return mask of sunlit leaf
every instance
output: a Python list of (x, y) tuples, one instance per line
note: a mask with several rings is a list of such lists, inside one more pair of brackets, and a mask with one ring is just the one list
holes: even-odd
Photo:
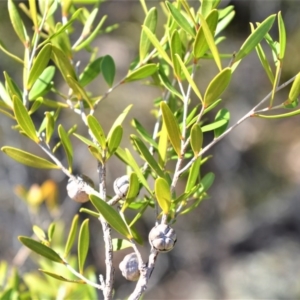
[(185, 76), (188, 82), (197, 96), (200, 100), (202, 103), (202, 96), (198, 88), (195, 83), (195, 82), (191, 76), (187, 68), (182, 60), (178, 54), (175, 54), (176, 57), (181, 67), (181, 69)]
[(35, 82), (29, 92), (29, 100), (34, 100), (39, 97), (44, 95), (46, 92), (50, 90), (51, 86), (51, 82), (54, 76), (55, 72), (55, 68), (54, 66), (50, 66), (46, 68), (45, 68), (41, 74)]
[(155, 195), (157, 199), (158, 203), (164, 214), (168, 214), (171, 204), (171, 196), (170, 187), (167, 181), (163, 178), (157, 178), (155, 181)]
[(172, 59), (174, 72), (177, 78), (181, 78), (181, 66), (178, 60), (175, 55), (176, 53), (181, 59), (183, 55), (183, 52), (181, 40), (179, 34), (177, 30), (175, 30), (172, 35), (171, 38), (170, 46), (171, 48), (171, 57)]
[(178, 25), (178, 26), (184, 30), (193, 37), (195, 37), (195, 32), (194, 28), (190, 25), (186, 17), (181, 13), (179, 9), (178, 9), (171, 3), (167, 1), (166, 0), (166, 5), (168, 8), (171, 14)]
[(124, 239), (119, 239), (115, 238), (113, 239), (112, 240), (113, 250), (114, 252), (117, 251), (125, 249), (131, 247), (132, 245), (129, 241)]
[(121, 142), (123, 133), (123, 129), (121, 125), (119, 125), (115, 127), (111, 135), (107, 138), (108, 156), (109, 157), (113, 155), (118, 148)]
[(204, 103), (205, 107), (207, 107), (217, 100), (226, 89), (228, 86), (231, 80), (232, 73), (230, 68), (226, 68), (221, 71), (221, 72), (217, 74), (209, 84), (205, 93), (204, 98)]
[(216, 138), (223, 134), (226, 130), (230, 120), (230, 113), (226, 108), (222, 108), (217, 114), (215, 118), (215, 121), (225, 120), (227, 122), (223, 125), (219, 127), (214, 130), (214, 137)]
[(64, 257), (67, 257), (70, 252), (72, 247), (74, 244), (78, 227), (78, 223), (79, 215), (75, 215), (72, 221), (72, 222), (68, 236), (68, 238), (65, 247), (64, 253)]
[(62, 143), (64, 149), (67, 157), (69, 168), (70, 173), (72, 171), (73, 155), (73, 148), (69, 137), (67, 133), (64, 129), (62, 125), (60, 124), (58, 127), (58, 133)]
[(21, 41), (22, 43), (28, 47), (28, 45), (26, 45), (28, 37), (26, 31), (26, 29), (23, 23), (22, 19), (19, 14), (17, 8), (14, 3), (13, 0), (8, 0), (8, 11), (11, 22), (14, 29), (14, 30)]
[(220, 71), (222, 70), (222, 66), (220, 57), (217, 46), (216, 45), (214, 39), (213, 33), (212, 33), (210, 28), (203, 16), (200, 14), (199, 16), (201, 20), (201, 28), (203, 28), (203, 32), (205, 37), (205, 39), (212, 54), (214, 59), (217, 66)]
[(2, 151), (16, 161), (25, 165), (36, 168), (49, 169), (60, 169), (60, 167), (56, 165), (51, 162), (39, 157), (32, 154), (19, 149), (7, 146), (1, 148)]
[(19, 236), (18, 238), (21, 243), (36, 253), (50, 260), (55, 262), (64, 264), (64, 262), (62, 259), (55, 251), (41, 243), (28, 237), (23, 236)]
[(138, 80), (143, 79), (154, 74), (157, 70), (158, 68), (156, 64), (147, 64), (139, 68), (128, 73), (128, 74), (124, 80), (123, 82), (129, 82)]
[(151, 42), (153, 45), (157, 50), (157, 51), (162, 57), (169, 65), (172, 65), (172, 63), (169, 57), (164, 49), (156, 37), (148, 27), (144, 26), (143, 25), (143, 30), (148, 37)]
[(177, 122), (172, 112), (169, 107), (165, 102), (161, 102), (161, 107), (163, 119), (165, 125), (167, 130), (169, 139), (175, 151), (180, 158), (181, 155), (181, 134), (178, 123)]
[(52, 50), (52, 45), (50, 44), (46, 44), (40, 51), (37, 56), (33, 63), (31, 70), (30, 70), (27, 82), (27, 87), (26, 87), (29, 91), (33, 85), (48, 65), (51, 56)]
[(101, 65), (103, 57), (99, 57), (87, 65), (86, 67), (81, 74), (80, 73), (79, 80), (80, 84), (84, 87), (85, 86), (95, 79), (101, 72)]
[(288, 100), (291, 104), (292, 103), (297, 99), (300, 94), (300, 72), (299, 72), (296, 77), (294, 81), (293, 82), (292, 86), (289, 93)]
[(84, 220), (80, 228), (78, 239), (78, 264), (80, 273), (82, 274), (84, 269), (84, 266), (88, 251), (89, 247), (89, 243), (90, 239), (89, 234), (89, 219), (85, 219), (87, 220)]
[(256, 28), (254, 32), (251, 33), (243, 44), (240, 49), (235, 56), (234, 62), (237, 62), (249, 54), (260, 42), (268, 32), (272, 26), (275, 20), (276, 16), (275, 13), (267, 18)]
[(78, 51), (90, 45), (90, 44), (97, 36), (98, 35), (101, 28), (107, 18), (106, 14), (105, 16), (102, 17), (98, 24), (95, 28), (92, 33), (88, 35), (89, 36), (85, 39), (73, 49), (76, 51)]
[(157, 162), (153, 156), (145, 145), (137, 136), (133, 135), (130, 136), (130, 137), (133, 141), (135, 145), (140, 153), (142, 157), (149, 165), (153, 170), (159, 177), (163, 177), (165, 176), (164, 173), (159, 166)]
[(284, 58), (286, 45), (286, 34), (285, 25), (282, 16), (281, 12), (279, 12), (278, 15), (278, 23), (279, 35), (279, 39), (280, 49), (278, 58), (281, 60)]
[(86, 284), (86, 282), (80, 279), (81, 280), (76, 280), (68, 279), (58, 274), (48, 271), (40, 269), (38, 270), (45, 274), (51, 277), (61, 281), (66, 282), (81, 284)]
[(39, 143), (39, 138), (38, 138), (34, 124), (25, 107), (21, 101), (19, 101), (15, 96), (13, 99), (13, 107), (15, 116), (18, 123), (21, 128), (28, 137), (34, 141), (34, 142)]
[(114, 208), (113, 208), (104, 201), (94, 195), (90, 195), (90, 199), (95, 208), (96, 208), (103, 217), (116, 231), (125, 236), (129, 239), (133, 238), (132, 237), (129, 232), (126, 225), (123, 220), (120, 216), (115, 210)]
[[(148, 28), (153, 33), (154, 33), (156, 28), (157, 22), (157, 9), (154, 7), (152, 7), (148, 12), (145, 18), (143, 25)], [(140, 61), (143, 61), (148, 53), (151, 43), (147, 35), (145, 33), (143, 28), (142, 30), (140, 39), (139, 50)]]
[(200, 151), (202, 147), (203, 141), (203, 134), (201, 128), (199, 124), (194, 124), (191, 130), (190, 137), (190, 143), (195, 156), (196, 157)]
[[(209, 48), (204, 31), (202, 26), (201, 25), (198, 31), (194, 42), (193, 53), (196, 58), (200, 58), (201, 57), (206, 53)], [(214, 37), (216, 29), (218, 22), (218, 11), (216, 10), (212, 10), (208, 16), (206, 18), (206, 22), (211, 33), (212, 37)]]
[(201, 159), (199, 156), (194, 162), (189, 170), (189, 174), (185, 189), (186, 194), (187, 193), (190, 192), (195, 185), (197, 181), (198, 178), (200, 178), (200, 171)]
[(106, 149), (106, 144), (105, 135), (103, 130), (100, 124), (96, 118), (92, 115), (89, 115), (87, 118), (87, 122), (90, 129), (94, 137), (101, 147), (102, 149)]

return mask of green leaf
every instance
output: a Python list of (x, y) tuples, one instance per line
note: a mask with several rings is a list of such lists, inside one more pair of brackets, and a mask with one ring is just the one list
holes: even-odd
[(115, 64), (113, 58), (109, 55), (107, 55), (102, 58), (101, 66), (101, 70), (104, 78), (109, 87), (112, 87), (115, 75)]
[(176, 53), (181, 59), (183, 55), (182, 43), (179, 34), (177, 30), (175, 30), (172, 35), (170, 44), (171, 50), (171, 56), (173, 64), (174, 73), (177, 78), (181, 79), (181, 66), (178, 60), (175, 55)]
[(284, 58), (286, 45), (286, 32), (284, 22), (282, 18), (281, 10), (278, 14), (278, 21), (279, 39), (280, 49), (278, 58), (281, 60)]
[(179, 157), (181, 157), (181, 134), (178, 123), (177, 122), (172, 112), (169, 107), (165, 102), (161, 102), (161, 109), (164, 123), (166, 127), (168, 134), (169, 139), (174, 149), (178, 156)]
[(289, 93), (288, 99), (289, 103), (292, 103), (297, 100), (297, 99), (300, 94), (300, 72), (299, 72), (296, 77), (294, 81), (293, 82), (292, 86)]
[(129, 239), (133, 238), (132, 237), (128, 230), (126, 225), (123, 220), (117, 212), (109, 205), (106, 202), (99, 198), (94, 195), (90, 195), (90, 199), (95, 208), (96, 208), (103, 217), (116, 231), (125, 236)]
[(51, 82), (54, 76), (55, 72), (55, 68), (54, 66), (50, 66), (43, 70), (43, 71), (33, 85), (29, 93), (29, 100), (34, 100), (39, 97), (44, 95), (44, 94), (50, 90), (51, 86)]
[(8, 93), (11, 99), (15, 98), (16, 96), (19, 101), (22, 101), (22, 93), (21, 91), (14, 81), (9, 76), (6, 71), (4, 71), (5, 83), (6, 90)]
[(260, 42), (268, 32), (271, 28), (273, 24), (276, 17), (275, 13), (267, 18), (256, 28), (254, 32), (252, 32), (243, 44), (240, 49), (235, 56), (234, 62), (237, 62), (249, 54)]
[(201, 157), (198, 157), (194, 162), (189, 170), (189, 174), (185, 189), (185, 193), (188, 193), (194, 188), (198, 178), (200, 178), (200, 171), (201, 161)]
[(51, 223), (48, 228), (48, 238), (51, 243), (51, 241), (55, 231), (55, 225), (56, 227), (55, 223)]
[(52, 45), (52, 53), (51, 57), (55, 64), (57, 66), (61, 73), (64, 78), (65, 81), (68, 82), (68, 76), (69, 76), (76, 80), (76, 74), (74, 68), (71, 63), (69, 59), (65, 53), (60, 49)]
[(171, 196), (170, 187), (167, 181), (163, 178), (157, 178), (155, 181), (155, 195), (157, 199), (159, 205), (163, 212), (163, 213), (167, 215), (169, 212), (171, 204)]
[(31, 167), (46, 169), (60, 169), (60, 167), (56, 165), (51, 162), (27, 152), (12, 147), (6, 146), (1, 148), (2, 151), (10, 157), (18, 162)]
[(119, 239), (116, 238), (112, 239), (113, 250), (114, 252), (117, 251), (122, 250), (127, 248), (132, 247), (132, 245), (129, 241), (124, 239)]
[(214, 37), (209, 27), (209, 26), (203, 16), (200, 14), (199, 16), (201, 20), (201, 28), (203, 28), (203, 32), (207, 43), (215, 61), (217, 66), (220, 71), (222, 70), (222, 66), (218, 50), (214, 40)]
[[(139, 180), (142, 184), (147, 190), (151, 195), (152, 193), (152, 192), (147, 181), (144, 176), (139, 166), (128, 149), (125, 149), (125, 153), (123, 153), (123, 157), (126, 159), (126, 163), (130, 166), (137, 175)], [(118, 151), (119, 153), (119, 149), (120, 149), (119, 147)]]
[(130, 136), (130, 137), (133, 141), (135, 145), (140, 153), (142, 158), (146, 161), (155, 173), (160, 177), (165, 177), (165, 176), (164, 172), (163, 172), (153, 156), (143, 142), (137, 136), (133, 135)]
[(46, 117), (46, 142), (48, 145), (50, 141), (53, 133), (54, 131), (55, 121), (52, 113), (51, 112), (47, 112), (45, 113)]
[(101, 72), (101, 65), (103, 57), (100, 57), (88, 64), (80, 75), (79, 78), (79, 82), (83, 87), (85, 86), (95, 79)]
[(158, 161), (161, 168), (165, 168), (166, 163), (167, 159), (168, 138), (168, 133), (167, 128), (165, 123), (163, 122), (162, 126), (161, 127), (159, 138), (158, 147), (159, 161)]
[[(207, 51), (209, 48), (208, 43), (207, 43), (203, 28), (201, 25), (198, 31), (194, 42), (193, 51), (194, 56), (198, 59), (204, 55)], [(216, 29), (218, 22), (218, 11), (216, 10), (212, 10), (206, 19), (206, 22), (211, 33), (212, 37), (214, 37)]]
[(195, 37), (195, 32), (194, 28), (190, 25), (186, 17), (183, 15), (182, 14), (179, 9), (178, 9), (171, 3), (167, 1), (166, 0), (166, 5), (168, 8), (175, 21), (178, 25), (178, 26), (184, 30), (193, 37)]
[[(134, 218), (129, 225), (129, 227), (132, 227), (143, 215), (145, 211), (149, 204), (149, 201), (145, 201), (147, 202), (143, 203), (140, 209), (140, 210)], [(132, 207), (132, 203), (130, 207), (131, 209)]]
[(202, 186), (201, 193), (204, 193), (205, 192), (210, 188), (214, 181), (215, 177), (215, 175), (211, 172), (207, 173), (202, 179), (201, 182)]
[(36, 1), (34, 0), (29, 0), (28, 3), (29, 1), (29, 6), (31, 18), (33, 22), (35, 31), (38, 31), (38, 17), (36, 5)]
[(223, 108), (217, 114), (215, 118), (215, 121), (225, 120), (226, 122), (225, 124), (220, 127), (216, 128), (214, 131), (214, 138), (216, 138), (223, 134), (226, 130), (230, 120), (230, 113), (227, 109)]
[(36, 253), (50, 260), (55, 262), (64, 264), (64, 262), (62, 259), (55, 251), (41, 243), (28, 237), (23, 236), (19, 236), (18, 238), (21, 243)]
[(130, 105), (126, 107), (123, 111), (117, 118), (114, 122), (107, 136), (107, 139), (109, 139), (117, 126), (122, 125), (123, 122), (129, 112), (132, 107), (132, 105)]
[(172, 63), (166, 52), (163, 48), (162, 46), (156, 37), (149, 28), (143, 25), (143, 27), (142, 25), (143, 30), (148, 37), (151, 42), (156, 49), (157, 51), (166, 62), (170, 65), (172, 65)]
[(235, 15), (234, 6), (232, 5), (230, 5), (221, 10), (218, 10), (219, 14), (219, 21), (216, 28), (215, 35), (217, 35), (221, 32), (227, 27), (234, 17)]
[(89, 152), (100, 162), (103, 164), (104, 162), (101, 151), (97, 146), (93, 146), (91, 144), (88, 148)]
[(106, 144), (105, 135), (103, 130), (100, 124), (96, 118), (92, 115), (88, 115), (90, 116), (87, 116), (87, 120), (88, 126), (97, 142), (98, 142), (102, 149), (106, 149)]
[(90, 241), (89, 232), (89, 219), (85, 219), (82, 224), (79, 232), (78, 243), (78, 264), (80, 273), (82, 274), (84, 269), (84, 266), (88, 251), (89, 247), (89, 239)]
[(66, 258), (70, 252), (72, 247), (73, 247), (75, 240), (77, 230), (78, 226), (78, 223), (79, 215), (75, 215), (72, 221), (72, 222), (68, 236), (68, 238), (65, 247), (64, 253), (64, 257)]
[(222, 127), (223, 126), (229, 122), (225, 119), (219, 119), (221, 120), (214, 121), (214, 122), (207, 125), (201, 127), (202, 132), (206, 132), (210, 131), (215, 130)]
[(73, 92), (76, 96), (79, 101), (85, 100), (88, 104), (91, 109), (93, 109), (93, 106), (85, 90), (76, 79), (69, 75), (68, 74), (66, 80), (68, 84), (71, 88), (72, 88)]
[(46, 44), (40, 51), (37, 56), (33, 63), (31, 70), (30, 70), (27, 82), (27, 87), (26, 85), (27, 90), (31, 89), (31, 88), (36, 81), (48, 65), (51, 56), (52, 50), (52, 45), (50, 44)]
[(52, 277), (53, 278), (54, 278), (61, 281), (66, 282), (81, 284), (86, 284), (86, 282), (82, 280), (74, 280), (68, 279), (58, 274), (48, 271), (40, 269), (38, 270), (45, 274)]
[(54, 34), (56, 36), (51, 39), (51, 44), (56, 47), (60, 49), (69, 59), (72, 59), (73, 55), (71, 47), (70, 38), (70, 37), (67, 30), (63, 31), (61, 31), (61, 29), (64, 25), (61, 24), (63, 23), (57, 22), (55, 25), (54, 33), (55, 32), (60, 32), (59, 36)]
[(18, 123), (21, 128), (28, 137), (34, 141), (34, 142), (39, 143), (39, 138), (38, 138), (34, 124), (25, 107), (21, 101), (20, 101), (15, 97), (13, 97), (13, 107), (15, 116)]
[(221, 0), (201, 0), (201, 6), (200, 8), (201, 14), (205, 17), (209, 14), (212, 9), (218, 6)]
[(138, 120), (134, 119), (133, 119), (131, 123), (132, 125), (143, 139), (156, 149), (158, 148), (158, 144), (153, 140), (151, 136), (146, 130), (139, 122)]
[(122, 207), (122, 210), (120, 211), (124, 212), (131, 202), (133, 202), (137, 196), (139, 192), (139, 182), (136, 173), (132, 172), (130, 175), (129, 182), (129, 188), (126, 195), (126, 200)]
[(33, 231), (39, 240), (43, 242), (44, 241), (46, 241), (46, 235), (43, 229), (42, 230), (39, 226), (35, 225), (34, 225), (32, 229), (33, 229)]
[(274, 82), (274, 75), (272, 69), (270, 65), (263, 49), (261, 45), (259, 44), (255, 47), (257, 54), (262, 65), (272, 85)]
[[(47, 43), (61, 34), (66, 32), (68, 29), (78, 17), (82, 12), (83, 8), (80, 8), (76, 10), (68, 21), (69, 22), (67, 22), (52, 34), (45, 40), (40, 44), (40, 46), (45, 45), (43, 44)], [(57, 1), (56, 1), (52, 4), (57, 4)], [(48, 10), (48, 17), (50, 13)], [(47, 8), (46, 8), (47, 10), (49, 9)]]
[[(150, 46), (151, 43), (147, 35), (145, 34), (144, 29), (142, 29), (141, 34), (139, 48), (139, 58), (141, 63), (146, 57), (148, 53)], [(152, 7), (148, 12), (145, 18), (143, 25), (148, 28), (153, 33), (155, 33), (157, 22), (157, 9), (154, 7)]]
[(217, 100), (220, 96), (226, 89), (231, 81), (231, 77), (232, 73), (230, 68), (226, 68), (221, 71), (221, 72), (217, 74), (209, 84), (205, 93), (204, 98), (204, 106), (207, 107)]
[(281, 69), (281, 64), (279, 63), (277, 63), (275, 75), (275, 78), (273, 84), (272, 92), (269, 104), (270, 109), (273, 105), (274, 97), (275, 97), (276, 89), (278, 85), (280, 79)]
[(286, 118), (298, 115), (300, 114), (300, 109), (287, 113), (275, 115), (268, 115), (258, 114), (254, 114), (253, 117), (258, 117), (268, 119), (273, 119)]
[(90, 140), (79, 134), (75, 133), (72, 134), (79, 139), (84, 143), (89, 146), (97, 147), (97, 145), (95, 144)]
[(113, 132), (112, 133), (108, 138), (107, 140), (108, 150), (108, 157), (111, 157), (115, 152), (119, 146), (121, 142), (123, 133), (123, 129), (121, 125), (119, 125), (115, 127)]
[(90, 44), (97, 36), (98, 35), (101, 28), (107, 18), (106, 14), (105, 16), (103, 16), (96, 27), (90, 35), (77, 46), (73, 49), (76, 51), (78, 51), (84, 48), (89, 46)]
[(172, 95), (176, 96), (177, 97), (182, 100), (183, 98), (183, 97), (174, 87), (167, 76), (161, 72), (160, 71), (158, 75), (160, 82), (161, 83), (162, 83), (166, 89), (172, 93)]
[(195, 156), (196, 158), (201, 150), (203, 142), (203, 134), (201, 128), (199, 124), (194, 124), (192, 128), (191, 127), (190, 139), (190, 143)]
[(62, 144), (65, 150), (68, 162), (70, 172), (72, 171), (73, 155), (73, 149), (69, 136), (61, 124), (58, 127), (58, 134), (60, 138)]
[(94, 211), (84, 208), (80, 208), (79, 212), (84, 213), (86, 213), (96, 218), (99, 218), (100, 214)]
[(200, 100), (202, 103), (202, 96), (194, 81), (185, 65), (178, 54), (175, 54), (183, 72), (188, 82), (192, 88), (196, 95)]
[(157, 64), (151, 63), (153, 64), (147, 64), (139, 68), (128, 73), (126, 77), (123, 82), (126, 83), (126, 82), (130, 82), (138, 80), (143, 79), (154, 74), (157, 70), (158, 68)]
[(19, 38), (24, 45), (24, 46), (28, 47), (30, 45), (26, 45), (28, 41), (28, 37), (26, 31), (26, 29), (24, 25), (16, 7), (12, 0), (8, 0), (8, 11), (13, 28)]
[(62, 125), (60, 124), (58, 127), (58, 133), (62, 143), (64, 149), (67, 157), (69, 167), (69, 171), (72, 172), (73, 154), (73, 150), (71, 142), (69, 137), (67, 133), (64, 129)]

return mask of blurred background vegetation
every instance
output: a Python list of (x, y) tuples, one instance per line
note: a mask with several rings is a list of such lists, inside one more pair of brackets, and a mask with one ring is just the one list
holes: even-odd
[[(211, 198), (205, 201), (191, 215), (180, 217), (175, 225), (178, 241), (174, 250), (166, 255), (160, 255), (145, 299), (231, 299), (235, 298), (270, 299), (299, 299), (300, 295), (300, 217), (300, 120), (298, 116), (290, 119), (272, 120), (250, 119), (240, 126), (211, 150), (213, 157), (204, 167), (203, 173), (213, 171), (216, 175), (216, 180), (210, 191)], [(66, 177), (60, 172), (28, 168), (15, 162), (2, 153), (0, 159), (0, 259), (16, 265), (21, 273), (38, 269), (16, 238), (20, 235), (31, 235), (34, 223), (45, 229), (52, 220), (59, 219), (68, 229), (72, 218), (80, 207), (66, 196)], [(254, 0), (250, 1), (222, 1), (222, 6), (235, 5), (236, 16), (225, 32), (227, 38), (220, 47), (223, 52), (232, 53), (238, 49), (250, 32), (249, 22), (260, 22), (268, 16), (281, 10), (286, 27), (288, 43), (283, 68), (282, 83), (300, 71), (300, 6), (298, 1)], [(108, 14), (107, 24), (121, 24), (114, 32), (100, 36), (94, 43), (99, 56), (109, 54), (114, 58), (117, 70), (116, 79), (121, 79), (126, 73), (130, 64), (137, 54), (140, 32), (144, 14), (138, 1), (105, 1), (101, 6), (99, 18), (103, 15)], [(133, 130), (130, 126), (130, 119), (136, 117), (151, 133), (155, 120), (151, 113), (154, 98), (159, 97), (159, 91), (150, 86), (133, 83), (121, 86), (99, 105), (96, 115), (105, 131), (109, 128), (113, 121), (128, 104), (135, 104), (124, 126), (123, 146), (130, 146), (127, 138)], [(232, 125), (269, 92), (271, 87), (255, 53), (245, 59), (234, 74), (230, 88), (223, 97), (223, 104), (230, 110)], [(1, 114), (0, 121), (0, 146), (9, 145), (42, 155), (34, 144), (11, 129), (12, 121)], [(34, 184), (41, 185), (47, 180), (52, 187), (57, 187), (57, 195), (49, 196), (45, 202), (29, 209), (25, 202), (18, 196), (22, 190), (20, 185), (28, 189)], [(17, 55), (22, 55), (22, 46), (12, 29), (8, 16), (6, 1), (0, 1), (0, 40)], [(98, 221), (91, 219), (92, 236), (88, 263), (94, 267), (97, 273), (104, 272), (104, 261), (102, 235)], [(88, 175), (97, 183), (96, 164), (84, 145), (73, 138), (75, 152), (74, 171)], [(7, 71), (16, 82), (21, 83), (22, 73), (20, 66), (0, 52), (0, 79), (3, 83), (3, 70)], [(116, 159), (112, 159), (107, 166), (108, 194), (112, 194), (112, 184), (115, 178), (125, 173), (125, 167)], [(116, 275), (116, 298), (122, 298), (132, 290), (135, 284), (125, 282), (117, 268)], [(202, 61), (198, 85), (204, 87), (216, 71), (214, 64)], [(78, 122), (78, 133), (87, 134), (78, 116), (70, 112), (63, 114), (60, 121), (68, 128)], [(145, 240), (154, 220), (154, 214), (149, 213), (139, 223), (139, 228)], [(96, 80), (92, 88), (100, 94), (108, 89), (102, 80)], [(115, 268), (127, 252), (123, 250), (115, 255)], [(86, 65), (88, 57), (79, 54), (73, 59), (81, 61), (82, 66)], [(288, 90), (284, 90), (275, 96), (282, 101), (286, 98)], [(58, 88), (67, 89), (60, 84), (61, 79), (57, 76), (55, 83)], [(158, 1), (146, 1), (149, 7), (159, 5)], [(146, 243), (142, 252), (146, 256), (150, 247)], [(22, 15), (29, 29), (32, 23)], [(164, 16), (159, 9), (159, 20)], [(63, 161), (63, 153), (57, 153)], [(199, 6), (195, 0), (191, 5)], [(38, 189), (31, 188), (32, 194)]]

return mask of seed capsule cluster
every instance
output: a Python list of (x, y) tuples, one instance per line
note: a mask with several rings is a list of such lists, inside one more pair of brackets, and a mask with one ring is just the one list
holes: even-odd
[(164, 224), (159, 224), (152, 228), (149, 234), (149, 242), (153, 248), (162, 253), (167, 252), (173, 249), (175, 245), (177, 239), (176, 235), (175, 230), (168, 225)]

